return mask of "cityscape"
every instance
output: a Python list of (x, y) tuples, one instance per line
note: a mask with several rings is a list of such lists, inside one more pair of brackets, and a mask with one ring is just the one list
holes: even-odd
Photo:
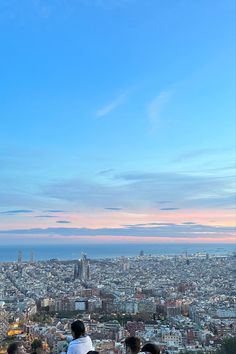
[(224, 337), (234, 338), (236, 334), (236, 286), (235, 281), (236, 259), (235, 252), (230, 255), (188, 254), (177, 256), (159, 256), (145, 255), (143, 250), (135, 257), (121, 257), (101, 259), (89, 259), (87, 255), (82, 253), (79, 260), (62, 261), (55, 259), (44, 261), (34, 261), (32, 253), (29, 262), (23, 262), (21, 250), (15, 262), (0, 263), (0, 311), (1, 319), (0, 336), (2, 348), (0, 353), (6, 353), (6, 343), (17, 338), (23, 341), (26, 347), (40, 339), (45, 353), (61, 353), (65, 342), (59, 335), (70, 335), (70, 323), (76, 318), (82, 319), (93, 342), (95, 349), (101, 353), (118, 354), (124, 353), (124, 339), (129, 336), (139, 336), (142, 342), (155, 342), (165, 353), (215, 353)]
[(236, 0), (0, 0), (0, 305), (0, 354), (236, 354), (236, 77)]

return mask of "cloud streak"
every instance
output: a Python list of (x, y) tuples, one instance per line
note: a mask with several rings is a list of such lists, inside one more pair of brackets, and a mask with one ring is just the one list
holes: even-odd
[[(42, 192), (43, 196), (54, 200), (70, 202), (82, 210), (98, 208), (104, 209), (108, 208), (107, 205), (117, 205), (123, 209), (137, 210), (144, 209), (157, 208), (157, 200), (168, 201), (182, 209), (191, 208), (227, 208), (235, 206), (235, 185), (234, 176), (230, 176), (222, 177), (193, 175), (181, 173), (136, 173), (132, 172), (114, 176), (110, 183), (93, 182), (88, 180), (75, 179), (53, 183), (43, 187)], [(177, 210), (177, 208), (168, 207), (162, 207), (165, 211)]]
[(113, 111), (125, 102), (128, 97), (129, 94), (128, 93), (124, 93), (113, 100), (107, 104), (96, 111), (96, 116), (100, 118), (105, 116), (112, 112)]
[(50, 213), (61, 213), (66, 212), (62, 210), (52, 209), (50, 210), (45, 210), (45, 212)]
[(99, 171), (98, 174), (99, 175), (106, 175), (114, 172), (115, 170), (111, 168), (108, 169)]
[(123, 209), (119, 207), (108, 207), (103, 209), (113, 211), (119, 211)]
[(167, 208), (160, 208), (161, 211), (172, 211), (179, 210), (179, 208), (173, 207), (169, 207)]
[(157, 129), (160, 123), (161, 119), (161, 115), (165, 106), (168, 101), (170, 97), (170, 92), (168, 91), (162, 91), (149, 103), (147, 111), (150, 123), (151, 123), (151, 128), (152, 132), (155, 132)]
[(33, 212), (33, 210), (24, 209), (21, 209), (17, 210), (12, 210), (4, 211), (0, 212), (0, 214), (7, 215), (11, 215), (24, 214), (28, 214)]
[(194, 160), (199, 157), (201, 158), (204, 157), (219, 156), (219, 154), (224, 154), (229, 153), (233, 150), (232, 149), (222, 147), (224, 148), (207, 148), (197, 149), (180, 154), (178, 157), (173, 160), (173, 162), (180, 163), (178, 162), (183, 162), (191, 160)]
[[(44, 228), (21, 229), (15, 230), (0, 231), (0, 234), (5, 235), (33, 235), (56, 236), (69, 237), (92, 236), (96, 237), (103, 236), (109, 236), (111, 237), (116, 236), (123, 237), (121, 236), (140, 237), (151, 237), (162, 238), (169, 237), (174, 239), (179, 238), (193, 239), (202, 238), (216, 238), (214, 239), (225, 237), (233, 237), (235, 231), (234, 227), (213, 226), (198, 224), (186, 224), (164, 223), (148, 223), (146, 224), (141, 224), (129, 225), (118, 228), (98, 228), (94, 229), (90, 228), (60, 228), (54, 227), (42, 229)], [(62, 220), (57, 223), (69, 223), (66, 221)]]
[(59, 220), (55, 222), (58, 222), (56, 223), (63, 224), (69, 224), (72, 222), (65, 220)]
[(54, 215), (38, 215), (34, 217), (38, 218), (55, 218), (58, 216)]

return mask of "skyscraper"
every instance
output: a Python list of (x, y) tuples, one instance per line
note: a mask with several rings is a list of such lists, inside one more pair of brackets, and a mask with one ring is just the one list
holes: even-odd
[(18, 263), (22, 263), (23, 257), (23, 253), (20, 249), (18, 252), (18, 261), (17, 259)]

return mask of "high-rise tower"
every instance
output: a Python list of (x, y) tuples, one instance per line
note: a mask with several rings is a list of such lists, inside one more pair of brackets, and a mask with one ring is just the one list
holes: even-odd
[(22, 263), (23, 258), (23, 254), (22, 250), (19, 250), (18, 253), (18, 261), (17, 259), (18, 263)]
[(33, 263), (34, 261), (34, 254), (32, 249), (30, 252), (30, 262)]

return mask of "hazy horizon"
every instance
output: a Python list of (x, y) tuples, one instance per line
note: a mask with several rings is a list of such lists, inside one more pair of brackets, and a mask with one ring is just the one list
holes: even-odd
[(35, 260), (35, 261), (55, 259), (62, 260), (70, 260), (81, 259), (82, 254), (86, 254), (89, 259), (100, 259), (122, 257), (135, 257), (140, 256), (142, 250), (143, 256), (162, 257), (162, 256), (175, 257), (185, 257), (209, 255), (222, 257), (232, 255), (236, 252), (235, 244), (224, 244), (220, 243), (216, 244), (210, 243), (157, 243), (153, 244), (145, 243), (118, 243), (108, 244), (110, 243), (88, 244), (78, 243), (76, 244), (46, 244), (8, 245), (2, 245), (0, 249), (0, 262), (7, 262), (18, 261), (19, 252), (21, 255), (21, 259), (26, 262), (30, 260)]

